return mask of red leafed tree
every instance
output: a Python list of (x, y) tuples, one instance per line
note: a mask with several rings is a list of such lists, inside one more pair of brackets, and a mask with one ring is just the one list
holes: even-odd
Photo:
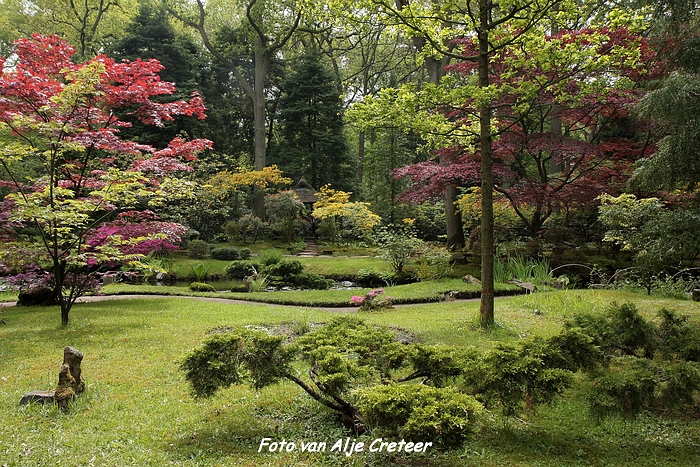
[(152, 97), (173, 95), (174, 85), (158, 78), (162, 67), (156, 60), (115, 61), (103, 55), (82, 63), (73, 63), (74, 48), (58, 37), (36, 35), (31, 39), (17, 40), (13, 55), (0, 60), (2, 71), (0, 78), (0, 164), (4, 169), (4, 186), (10, 190), (3, 203), (10, 208), (7, 217), (0, 225), (1, 237), (8, 240), (0, 247), (0, 262), (6, 273), (26, 275), (31, 271), (40, 271), (42, 277), (51, 277), (47, 300), (61, 306), (62, 324), (67, 325), (70, 310), (76, 299), (94, 286), (96, 273), (101, 264), (138, 260), (150, 242), (155, 247), (161, 241), (177, 239), (183, 228), (170, 224), (171, 236), (157, 232), (165, 227), (149, 214), (138, 216), (135, 212), (162, 204), (173, 196), (188, 196), (188, 186), (176, 178), (176, 172), (190, 169), (187, 165), (199, 152), (211, 147), (210, 141), (174, 139), (167, 148), (159, 149), (121, 139), (119, 130), (128, 126), (127, 117), (158, 126), (180, 114), (205, 119), (203, 101), (195, 94), (189, 101), (155, 102)]
[[(649, 154), (653, 148), (643, 123), (633, 122), (629, 113), (631, 107), (641, 96), (640, 82), (658, 77), (662, 70), (655, 62), (655, 54), (644, 39), (624, 29), (589, 29), (578, 31), (564, 31), (546, 38), (540, 49), (504, 48), (494, 55), (491, 64), (490, 84), (503, 91), (491, 99), (496, 128), (493, 146), (496, 189), (506, 197), (531, 236), (536, 236), (552, 213), (591, 205), (602, 192), (616, 192), (631, 174), (631, 166), (637, 160)], [(440, 151), (442, 164), (432, 161), (397, 169), (394, 176), (410, 178), (417, 184), (400, 196), (403, 201), (420, 202), (439, 193), (440, 188), (450, 184), (460, 186), (478, 185), (480, 179), (479, 168), (480, 154), (461, 148), (447, 148)], [(476, 111), (478, 95), (446, 114), (457, 125), (466, 125)], [(477, 64), (471, 60), (448, 66), (448, 70), (466, 81), (475, 74)], [(454, 41), (465, 50), (464, 56), (474, 56), (477, 44), (470, 38)]]

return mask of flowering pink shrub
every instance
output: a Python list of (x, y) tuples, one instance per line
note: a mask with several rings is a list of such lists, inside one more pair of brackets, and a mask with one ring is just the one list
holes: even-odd
[(374, 311), (384, 309), (393, 309), (393, 298), (387, 295), (379, 298), (385, 294), (385, 290), (380, 288), (372, 290), (361, 297), (359, 296), (353, 296), (350, 300), (351, 304), (360, 306), (360, 311)]

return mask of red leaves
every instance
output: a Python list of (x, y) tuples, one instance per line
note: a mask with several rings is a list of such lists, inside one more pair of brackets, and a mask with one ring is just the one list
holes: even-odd
[[(31, 141), (35, 147), (47, 146), (60, 147), (66, 143), (82, 146), (88, 151), (100, 150), (89, 168), (92, 173), (96, 170), (104, 170), (113, 164), (114, 158), (104, 157), (104, 153), (138, 155), (153, 153), (152, 157), (133, 162), (132, 169), (161, 176), (174, 171), (190, 170), (185, 163), (196, 159), (196, 154), (213, 146), (209, 140), (186, 141), (177, 137), (166, 149), (158, 150), (150, 146), (119, 138), (119, 128), (132, 125), (116, 116), (118, 111), (136, 117), (146, 123), (162, 126), (164, 121), (171, 120), (177, 115), (194, 116), (200, 119), (205, 118), (203, 100), (195, 93), (189, 101), (153, 102), (152, 96), (172, 95), (175, 91), (173, 83), (161, 81), (159, 73), (164, 67), (156, 60), (116, 61), (103, 55), (77, 65), (71, 61), (75, 51), (68, 43), (56, 36), (34, 35), (32, 39), (21, 39), (16, 42), (13, 66), (4, 70), (0, 80), (0, 120), (8, 124), (16, 134), (22, 134)], [(68, 177), (61, 185), (80, 184), (84, 188), (89, 186), (89, 180), (82, 175), (70, 175), (71, 171), (81, 169), (73, 164), (62, 167), (62, 173)]]
[(181, 224), (161, 221), (156, 214), (151, 211), (129, 211), (119, 214), (114, 221), (102, 224), (91, 236), (87, 242), (90, 247), (96, 248), (115, 242), (124, 255), (131, 255), (138, 254), (147, 255), (153, 253), (163, 254), (176, 249), (187, 229)]
[(32, 74), (40, 75), (61, 75), (65, 73), (65, 70), (73, 70), (76, 66), (71, 59), (75, 53), (75, 49), (57, 35), (44, 36), (40, 34), (33, 34), (32, 39), (22, 38), (15, 41), (15, 53), (17, 57), (17, 70), (31, 70)]
[[(521, 48), (501, 48), (490, 57), (490, 83), (496, 91), (491, 103), (494, 121), (494, 171), (500, 191), (517, 207), (527, 205), (538, 210), (537, 217), (546, 218), (556, 205), (564, 209), (592, 203), (601, 192), (618, 190), (629, 175), (633, 162), (645, 155), (645, 146), (634, 141), (635, 133), (644, 129), (643, 125), (629, 126), (629, 108), (641, 95), (636, 83), (657, 77), (664, 70), (647, 40), (623, 28), (565, 31), (546, 39), (547, 50), (528, 50), (526, 40)], [(473, 154), (451, 149), (436, 152), (436, 160), (397, 169), (393, 175), (409, 178), (417, 184), (400, 196), (399, 200), (417, 203), (440, 195), (447, 185), (476, 185), (480, 183), (478, 150)], [(465, 61), (447, 66), (447, 70), (469, 79), (476, 71), (477, 42), (467, 36), (453, 42), (462, 48)], [(473, 123), (479, 105), (473, 96), (466, 99), (461, 108), (455, 104), (447, 116), (455, 122)], [(555, 121), (560, 130), (551, 130)]]
[(457, 162), (447, 165), (441, 165), (431, 160), (396, 169), (392, 173), (397, 178), (408, 177), (417, 184), (400, 195), (398, 201), (419, 204), (428, 199), (434, 199), (441, 196), (446, 186), (472, 185), (479, 180), (479, 163), (475, 161), (467, 161)]
[[(17, 132), (24, 133), (31, 131), (31, 126), (20, 127), (12, 120), (18, 116), (23, 116), (38, 124), (50, 122), (64, 124), (59, 137), (90, 147), (121, 153), (154, 152), (150, 147), (122, 141), (117, 136), (118, 128), (130, 126), (128, 122), (116, 118), (116, 112), (121, 111), (146, 123), (160, 126), (177, 115), (194, 116), (200, 119), (205, 118), (203, 100), (195, 93), (190, 100), (159, 103), (152, 100), (153, 96), (171, 95), (176, 91), (173, 83), (162, 81), (158, 73), (164, 68), (156, 59), (117, 62), (105, 56), (99, 56), (82, 64), (75, 64), (70, 60), (75, 51), (70, 45), (56, 36), (35, 35), (32, 39), (20, 39), (15, 44), (16, 62), (12, 68), (5, 69), (0, 80), (0, 120), (10, 124)], [(68, 86), (74, 86), (81, 95), (76, 101), (72, 94), (64, 94)]]

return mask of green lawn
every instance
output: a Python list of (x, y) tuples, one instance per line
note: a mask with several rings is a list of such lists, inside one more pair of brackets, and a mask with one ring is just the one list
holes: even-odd
[[(362, 453), (349, 457), (336, 453), (257, 453), (261, 439), (333, 442), (348, 435), (340, 426), (295, 386), (283, 384), (257, 392), (242, 386), (223, 391), (208, 401), (193, 399), (177, 364), (184, 353), (203, 340), (206, 331), (215, 327), (242, 324), (324, 322), (339, 313), (310, 308), (194, 301), (189, 298), (158, 298), (115, 300), (75, 305), (69, 328), (61, 328), (57, 308), (5, 308), (2, 318), (8, 323), (0, 328), (0, 466), (21, 467), (57, 465), (68, 466), (341, 466), (390, 465), (419, 466), (596, 466), (697, 465), (700, 448), (700, 421), (696, 415), (665, 417), (647, 413), (635, 419), (612, 419), (599, 423), (587, 417), (574, 388), (556, 403), (522, 419), (493, 418), (486, 429), (460, 449), (444, 453), (429, 450), (427, 454)], [(499, 341), (512, 341), (533, 335), (551, 335), (559, 330), (564, 319), (576, 312), (604, 308), (608, 303), (632, 300), (649, 317), (662, 306), (675, 309), (700, 323), (697, 304), (614, 291), (563, 291), (498, 299), (496, 303), (496, 329), (486, 332), (477, 328), (478, 302), (446, 302), (422, 304), (362, 316), (374, 323), (402, 327), (424, 342), (488, 347)], [(65, 345), (72, 345), (84, 352), (83, 370), (88, 389), (73, 405), (70, 414), (62, 414), (54, 407), (18, 406), (19, 399), (28, 390), (53, 388)], [(371, 442), (370, 435), (361, 438)]]
[[(374, 271), (382, 273), (390, 270), (389, 264), (380, 258), (369, 256), (354, 257), (348, 256), (321, 256), (311, 257), (289, 256), (284, 259), (291, 259), (300, 261), (304, 266), (304, 271), (335, 277), (351, 278), (361, 270)], [(208, 277), (223, 278), (230, 261), (218, 260), (209, 258), (197, 259), (189, 258), (181, 254), (171, 256), (173, 261), (171, 270), (179, 280), (187, 280), (193, 277), (192, 266), (202, 263), (204, 267), (208, 272)], [(251, 260), (256, 261), (257, 257), (253, 256)]]
[[(350, 306), (350, 298), (355, 295), (361, 295), (373, 289), (348, 289), (289, 291), (261, 292), (249, 293), (213, 292), (193, 294), (188, 287), (169, 286), (135, 285), (119, 283), (108, 285), (102, 289), (102, 293), (110, 295), (123, 294), (153, 294), (176, 295), (192, 295), (216, 298), (224, 298), (276, 304), (325, 307), (345, 307)], [(396, 304), (407, 303), (435, 302), (440, 300), (442, 294), (452, 291), (464, 292), (469, 296), (477, 297), (480, 291), (480, 286), (463, 282), (459, 279), (442, 279), (444, 280), (422, 282), (404, 285), (383, 287), (387, 295), (391, 296)], [(496, 284), (495, 289), (499, 295), (511, 295), (519, 293), (521, 289), (513, 284)]]

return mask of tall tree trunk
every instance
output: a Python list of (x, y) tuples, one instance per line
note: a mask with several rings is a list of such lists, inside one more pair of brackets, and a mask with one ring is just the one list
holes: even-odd
[[(265, 82), (270, 60), (270, 56), (266, 53), (264, 44), (260, 37), (256, 37), (255, 41), (255, 45), (254, 96), (252, 97), (254, 120), (254, 168), (258, 171), (262, 171), (266, 164), (266, 111)], [(264, 191), (256, 186), (253, 191), (253, 199), (252, 210), (254, 215), (265, 220)]]
[[(493, 202), (493, 155), (491, 125), (492, 110), (490, 103), (482, 103), (479, 109), (480, 137), (482, 210), (481, 223), (481, 287), (480, 324), (484, 329), (494, 325), (494, 225)], [(489, 26), (492, 2), (488, 0), (479, 0), (479, 30), (477, 31), (479, 48), (478, 65), (478, 87), (488, 87), (490, 83), (489, 76)]]
[[(447, 248), (451, 250), (455, 250), (464, 247), (465, 243), (465, 238), (461, 216), (456, 206), (458, 192), (457, 188), (453, 186), (448, 186), (443, 193), (446, 220)], [(432, 84), (439, 84), (444, 74), (444, 68), (447, 63), (448, 59), (446, 58), (439, 60), (432, 58), (427, 58), (425, 64), (429, 79)], [(444, 161), (440, 160), (441, 164)]]
[(358, 137), (358, 165), (357, 169), (358, 187), (358, 194), (361, 199), (362, 192), (364, 169), (365, 147), (365, 132), (360, 130)]

